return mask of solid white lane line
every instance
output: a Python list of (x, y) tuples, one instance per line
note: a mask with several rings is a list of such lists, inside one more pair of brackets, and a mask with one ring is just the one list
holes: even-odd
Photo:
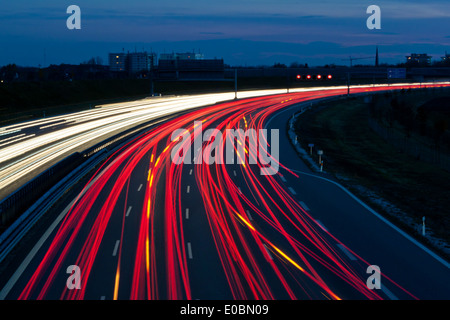
[(128, 217), (132, 209), (132, 205), (131, 207), (130, 205), (126, 213), (126, 217)]
[(189, 242), (187, 243), (188, 255), (189, 259), (191, 259), (192, 261), (193, 257), (191, 243)]
[[(77, 199), (71, 201), (54, 221), (47, 230), (42, 236), (11, 277), (7, 283), (0, 292), (0, 300), (4, 300), (12, 288), (16, 283), (30, 263), (39, 250), (62, 220), (76, 201)], [(83, 196), (86, 191), (97, 181), (100, 176), (96, 177), (79, 196)]]
[(327, 228), (324, 226), (320, 220), (316, 220), (316, 222), (324, 231), (328, 232)]
[(187, 186), (187, 193), (190, 193), (190, 186)]
[(249, 211), (250, 210), (246, 210), (247, 215), (250, 221), (253, 221), (253, 219)]
[(140, 191), (143, 186), (143, 184), (140, 184), (140, 185), (137, 191), (140, 192)]
[(445, 260), (413, 238), (408, 234), (395, 225), (375, 211), (354, 195), (342, 185), (336, 182), (326, 178), (297, 170), (291, 169), (294, 172), (315, 178), (326, 181), (335, 185), (351, 197), (367, 210), (385, 223), (389, 226), (395, 230), (404, 237), (420, 248), (445, 266), (445, 267), (450, 268), (450, 263)]
[(291, 187), (288, 187), (289, 191), (294, 195), (296, 195), (296, 194), (295, 190)]
[(65, 216), (74, 203), (75, 203), (76, 199), (74, 199), (61, 213), (54, 221), (51, 225), (36, 244), (21, 264), (13, 275), (12, 275), (7, 283), (0, 292), (0, 300), (4, 300), (12, 288), (21, 276), (30, 263), (33, 258), (60, 222)]
[(119, 249), (120, 240), (117, 240), (115, 244), (114, 251), (113, 249), (113, 254), (111, 255), (115, 256), (117, 255), (118, 247)]
[(337, 246), (343, 251), (345, 255), (347, 255), (348, 258), (354, 261), (358, 260), (357, 259), (354, 255), (350, 253), (346, 247), (341, 244), (338, 243)]
[(302, 208), (306, 211), (310, 211), (309, 207), (304, 203), (305, 202), (300, 201), (299, 202)]
[(186, 214), (186, 219), (189, 219), (189, 208), (186, 208), (186, 212), (185, 210)]

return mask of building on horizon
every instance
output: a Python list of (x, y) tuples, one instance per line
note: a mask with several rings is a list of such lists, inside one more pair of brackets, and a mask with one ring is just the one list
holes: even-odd
[(112, 53), (109, 54), (109, 67), (111, 72), (126, 72), (132, 75), (149, 72), (155, 69), (157, 65), (157, 57), (156, 53), (149, 53), (145, 51), (144, 52)]
[(164, 53), (160, 54), (160, 60), (204, 60), (204, 55), (200, 53), (190, 52), (187, 52), (183, 53)]
[(412, 54), (406, 57), (406, 64), (412, 66), (431, 66), (431, 61), (432, 57), (425, 53), (421, 54), (413, 53)]
[(110, 71), (115, 72), (122, 72), (126, 71), (126, 61), (127, 57), (125, 53), (110, 53), (109, 56), (109, 65)]
[(224, 77), (225, 68), (223, 59), (205, 59), (204, 55), (200, 53), (187, 52), (185, 53), (174, 53), (166, 54), (168, 53), (161, 54), (158, 64), (158, 76), (160, 79), (183, 80), (214, 80), (223, 79)]
[(157, 57), (155, 53), (141, 52), (135, 52), (133, 53), (128, 53), (128, 72), (132, 74), (154, 70), (157, 64)]

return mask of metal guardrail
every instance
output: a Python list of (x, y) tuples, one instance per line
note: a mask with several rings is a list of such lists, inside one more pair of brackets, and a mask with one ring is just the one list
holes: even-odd
[[(79, 179), (90, 171), (90, 169), (107, 156), (127, 143), (134, 137), (143, 133), (151, 127), (160, 122), (163, 122), (180, 113), (160, 119), (149, 121), (138, 126), (124, 131), (111, 137), (80, 153), (74, 153), (45, 171), (30, 181), (0, 202), (0, 225), (4, 226), (11, 223), (7, 230), (0, 235), (0, 261), (5, 257), (11, 245), (15, 245), (21, 238), (31, 227), (60, 197), (64, 192), (76, 183)], [(313, 102), (306, 102), (305, 104), (310, 104)], [(321, 100), (326, 100), (331, 98), (326, 98)], [(313, 103), (317, 104), (318, 100)]]
[(14, 222), (4, 233), (0, 235), (0, 263), (8, 254), (23, 237), (43, 215), (48, 209), (52, 207), (61, 196), (70, 188), (74, 185), (94, 167), (100, 162), (104, 160), (107, 155), (106, 149), (99, 153), (77, 167), (49, 190), (41, 197), (17, 219)]
[(82, 156), (78, 153), (74, 153), (43, 172), (22, 186), (14, 192), (0, 201), (0, 226), (5, 226), (15, 219), (15, 217), (21, 213), (41, 196), (58, 181), (83, 162)]

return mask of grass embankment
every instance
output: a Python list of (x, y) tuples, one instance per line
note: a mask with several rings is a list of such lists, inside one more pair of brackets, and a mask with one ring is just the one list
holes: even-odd
[[(422, 222), (422, 217), (426, 215), (426, 226), (437, 237), (450, 243), (450, 173), (433, 165), (425, 163), (405, 154), (401, 153), (371, 130), (368, 125), (369, 108), (362, 98), (351, 98), (347, 100), (337, 101), (317, 108), (307, 112), (301, 116), (296, 124), (296, 130), (303, 147), (308, 150), (307, 144), (311, 142), (317, 147), (324, 150), (324, 170), (336, 176), (345, 185), (381, 213), (385, 214), (391, 220), (418, 235), (418, 228), (411, 227), (406, 221), (412, 218), (414, 226), (419, 226)], [(389, 202), (406, 215), (393, 214), (391, 210), (373, 197), (374, 194)]]

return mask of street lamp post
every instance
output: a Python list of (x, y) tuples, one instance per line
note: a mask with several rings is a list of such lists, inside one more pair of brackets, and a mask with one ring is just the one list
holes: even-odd
[(237, 99), (237, 69), (235, 69), (235, 99)]
[(154, 82), (153, 69), (152, 67), (149, 73), (150, 75), (150, 83), (151, 97), (155, 96), (154, 95)]
[(348, 72), (347, 75), (347, 88), (348, 86), (347, 94), (349, 97), (350, 93), (350, 72)]

